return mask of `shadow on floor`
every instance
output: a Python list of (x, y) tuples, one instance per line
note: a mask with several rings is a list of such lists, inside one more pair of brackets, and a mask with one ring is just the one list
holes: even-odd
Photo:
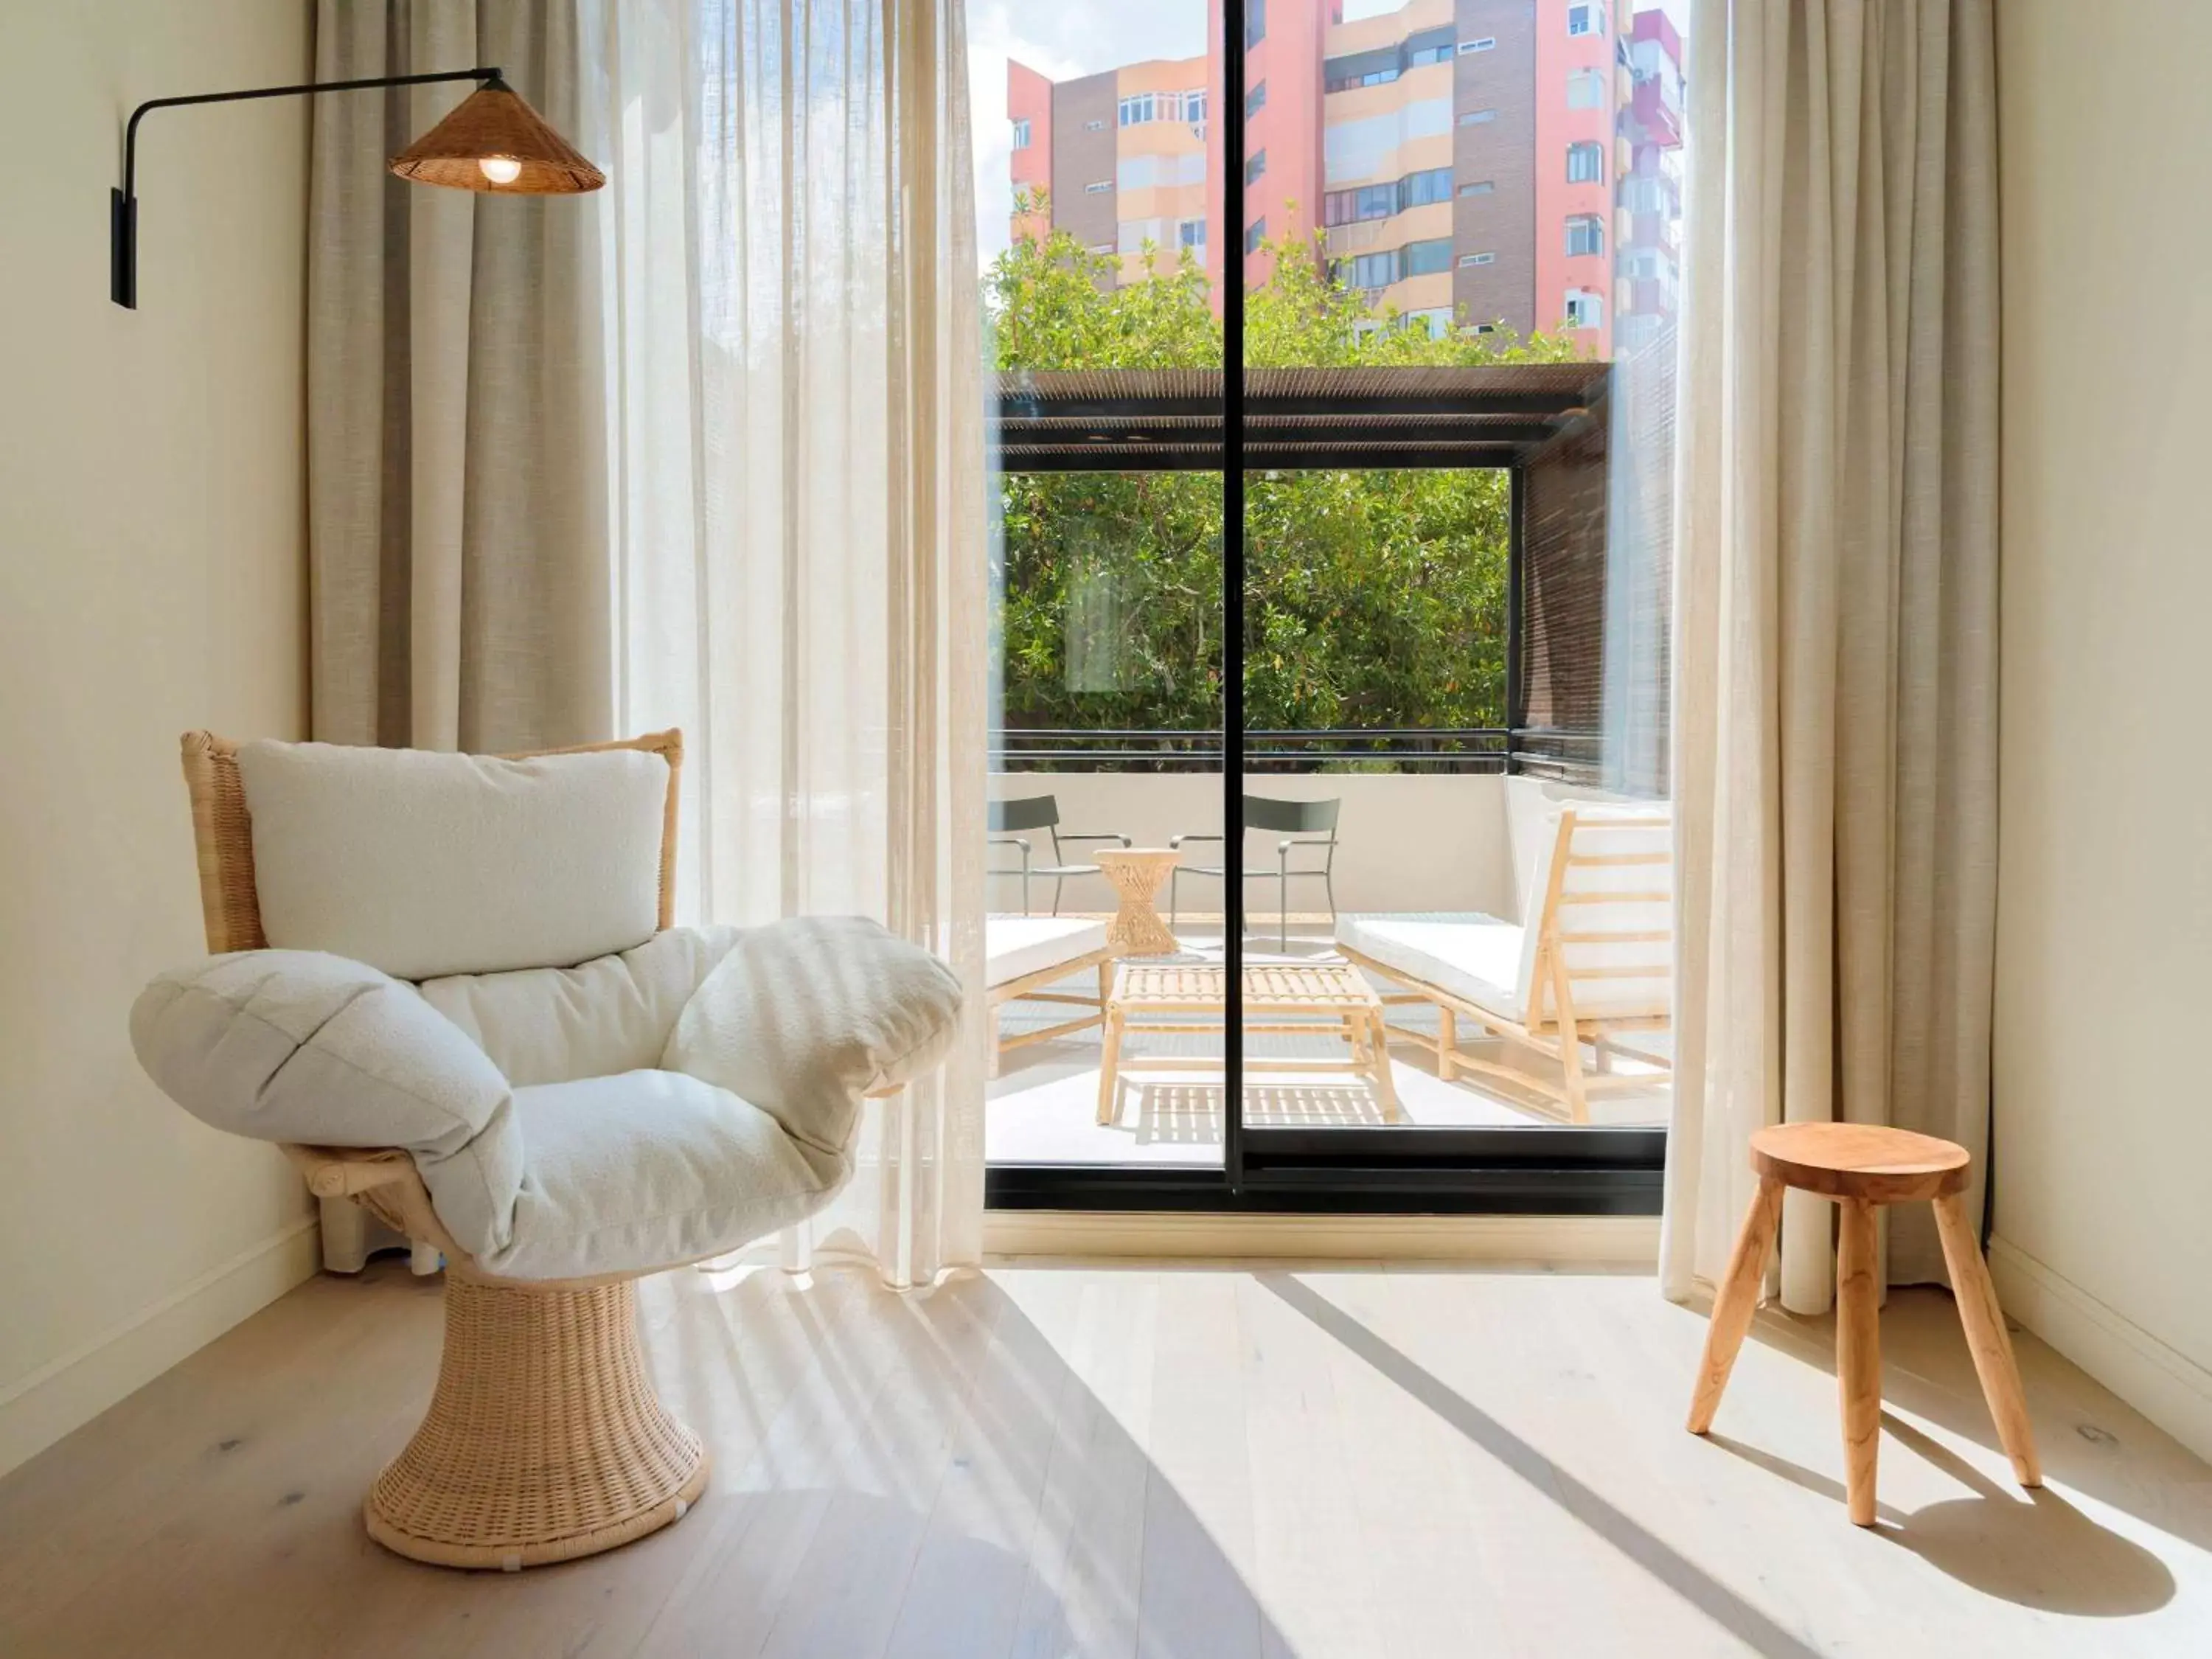
[(1762, 1656), (1809, 1659), (1817, 1650), (1721, 1583), (1502, 1424), (1345, 1311), (1290, 1274), (1273, 1272), (1255, 1274), (1256, 1281), (1481, 1449), (1542, 1496), (1558, 1501), (1620, 1554), (1673, 1590)]
[[(2055, 1491), (2002, 1486), (1944, 1444), (1887, 1410), (1881, 1417), (1884, 1434), (1967, 1486), (1972, 1495), (1902, 1513), (1887, 1504), (1877, 1504), (1877, 1534), (1919, 1556), (1949, 1577), (1978, 1591), (2021, 1606), (2080, 1617), (2122, 1617), (2153, 1612), (2172, 1601), (2178, 1589), (2170, 1570), (2151, 1552), (2098, 1524)], [(1734, 1455), (1831, 1500), (1841, 1512), (1846, 1496), (1842, 1482), (1714, 1431), (1706, 1439)]]

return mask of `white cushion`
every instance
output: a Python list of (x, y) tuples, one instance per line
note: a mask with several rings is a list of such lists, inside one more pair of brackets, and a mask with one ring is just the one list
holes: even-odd
[(739, 930), (726, 927), (668, 929), (631, 950), (566, 969), (543, 968), (424, 980), (419, 989), (426, 1000), (470, 1036), (517, 1088), (657, 1067), (684, 1006), (730, 948)]
[(896, 1086), (939, 1062), (955, 1039), (962, 998), (957, 979), (939, 959), (861, 917), (807, 918), (743, 929), (680, 1016), (661, 1064), (727, 1090), (771, 1114), (794, 1139), (841, 1156), (850, 1147), (863, 1094)]
[(771, 1116), (730, 1092), (680, 1073), (653, 1069), (518, 1090), (514, 1109), (529, 1154), (527, 1176), (516, 1202), (511, 1240), (480, 1261), (489, 1271), (518, 1279), (546, 1279), (641, 1272), (719, 1255), (805, 1217), (836, 1190), (850, 1170), (849, 1158), (794, 1141)]
[(360, 963), (322, 953), (268, 950), (216, 956), (157, 977), (137, 999), (130, 1018), (134, 1048), (147, 1073), (178, 1103), (214, 1127), (258, 1139), (337, 1146), (406, 1148), (412, 1154), (440, 1217), (456, 1240), (475, 1254), (503, 1246), (521, 1176), (524, 1152), (512, 1118), (508, 1081), (482, 1052), (408, 985)]
[(1433, 986), (1488, 1012), (1518, 1021), (1522, 1005), (1514, 983), (1522, 953), (1522, 927), (1480, 913), (1428, 913), (1401, 915), (1340, 914), (1334, 929), (1338, 941), (1409, 980)]
[(993, 988), (1105, 950), (1107, 923), (1072, 918), (991, 915), (986, 924), (986, 985)]
[(661, 756), (631, 749), (513, 761), (417, 750), (254, 741), (241, 745), (237, 758), (252, 827), (256, 889), (264, 933), (270, 946), (331, 951), (406, 979), (574, 964), (641, 944), (658, 925), (660, 851), (670, 769)]

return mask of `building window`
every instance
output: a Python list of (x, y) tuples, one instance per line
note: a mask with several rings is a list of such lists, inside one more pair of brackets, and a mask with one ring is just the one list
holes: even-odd
[(1447, 201), (1451, 194), (1451, 170), (1448, 167), (1423, 170), (1409, 174), (1398, 183), (1399, 206), (1402, 209)]
[(1583, 142), (1569, 145), (1567, 151), (1566, 179), (1569, 183), (1602, 183), (1604, 177), (1604, 153), (1602, 145), (1595, 142)]
[(1451, 243), (1448, 238), (1407, 243), (1401, 251), (1401, 273), (1408, 276), (1441, 272), (1449, 270), (1451, 262)]
[(1600, 215), (1570, 216), (1565, 222), (1565, 252), (1569, 258), (1604, 253), (1604, 222)]
[(1568, 33), (1571, 38), (1599, 34), (1603, 32), (1603, 15), (1601, 8), (1595, 3), (1577, 3), (1569, 5), (1567, 11)]
[(1478, 39), (1459, 42), (1456, 49), (1458, 55), (1466, 55), (1493, 50), (1497, 46), (1496, 37), (1482, 37)]
[(1334, 271), (1350, 287), (1366, 291), (1376, 290), (1389, 286), (1398, 279), (1400, 275), (1400, 251), (1394, 249), (1374, 253), (1362, 254), (1337, 263)]
[(1494, 182), (1491, 180), (1480, 180), (1465, 183), (1458, 186), (1457, 194), (1462, 198), (1475, 197), (1491, 194), (1494, 191)]
[(1087, 183), (1085, 187), (1085, 193), (1090, 194), (1107, 193), (1114, 189), (1114, 182), (1110, 180), (1103, 180)]
[(1201, 217), (1180, 220), (1177, 224), (1177, 239), (1179, 247), (1203, 252), (1206, 242), (1206, 221)]
[(1245, 182), (1248, 186), (1264, 175), (1267, 168), (1267, 157), (1265, 150), (1261, 149), (1252, 154), (1247, 160), (1244, 171)]
[(1149, 246), (1158, 247), (1163, 228), (1162, 220), (1153, 218), (1118, 222), (1118, 252), (1124, 255), (1140, 254)]
[(1571, 289), (1566, 294), (1565, 307), (1565, 326), (1571, 330), (1595, 330), (1601, 327), (1603, 302), (1601, 295), (1585, 290)]
[(1420, 32), (1407, 38), (1404, 48), (1405, 62), (1408, 67), (1418, 67), (1449, 60), (1454, 52), (1454, 30), (1451, 25)]
[(1263, 80), (1249, 90), (1245, 102), (1245, 112), (1248, 119), (1265, 106), (1267, 100), (1267, 82)]
[(1454, 319), (1451, 307), (1431, 307), (1406, 313), (1401, 321), (1405, 327), (1423, 329), (1433, 338), (1442, 338), (1449, 332)]
[(1207, 115), (1207, 92), (1201, 88), (1185, 92), (1182, 94), (1182, 118), (1194, 125), (1203, 124)]
[(1462, 126), (1469, 126), (1493, 122), (1497, 116), (1496, 109), (1483, 109), (1463, 112), (1458, 118), (1457, 124)]
[(1245, 43), (1248, 49), (1258, 46), (1266, 37), (1266, 0), (1248, 0), (1246, 13)]
[(1495, 333), (1498, 325), (1493, 322), (1485, 322), (1471, 325), (1471, 331), (1477, 336)]
[(1595, 109), (1603, 106), (1605, 94), (1605, 76), (1600, 70), (1585, 69), (1574, 71), (1567, 77), (1566, 102), (1570, 109)]
[(1496, 256), (1493, 252), (1470, 252), (1459, 257), (1458, 264), (1462, 268), (1485, 266), (1494, 263)]
[(1266, 221), (1263, 216), (1248, 226), (1244, 236), (1244, 251), (1249, 255), (1259, 251), (1267, 236)]
[(1030, 147), (1031, 141), (1031, 125), (1030, 118), (1018, 118), (1012, 122), (1012, 149), (1016, 151), (1024, 150)]
[(1153, 94), (1146, 94), (1124, 97), (1119, 100), (1119, 125), (1124, 127), (1152, 122), (1155, 118), (1155, 101)]

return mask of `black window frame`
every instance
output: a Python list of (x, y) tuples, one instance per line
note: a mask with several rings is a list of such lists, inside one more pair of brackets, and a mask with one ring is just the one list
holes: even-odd
[[(1218, 1169), (1133, 1165), (999, 1165), (986, 1169), (986, 1204), (994, 1209), (1352, 1213), (1658, 1214), (1667, 1138), (1664, 1130), (1579, 1127), (1245, 1128), (1241, 1108), (1244, 1075), (1242, 928), (1225, 927), (1223, 944), (1227, 994), (1224, 1017), (1222, 1164)], [(1246, 769), (1243, 688), (1245, 377), (1243, 371), (1247, 285), (1241, 277), (1221, 286), (1224, 345), (1219, 463), (1223, 483), (1223, 888), (1232, 896), (1243, 892), (1243, 798)], [(1518, 669), (1514, 665), (1523, 573), (1524, 470), (1511, 468), (1508, 589), (1508, 728), (1523, 722)], [(1227, 85), (1244, 85), (1245, 51), (1265, 38), (1264, 0), (1224, 0), (1222, 28)], [(1243, 167), (1224, 166), (1224, 219), (1242, 224), (1247, 207)], [(1245, 127), (1243, 99), (1225, 100), (1223, 156), (1243, 155)], [(1266, 235), (1264, 215), (1246, 227), (1247, 253)]]

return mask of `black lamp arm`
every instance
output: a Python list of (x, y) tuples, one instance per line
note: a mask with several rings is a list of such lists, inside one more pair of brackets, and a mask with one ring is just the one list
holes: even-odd
[(150, 100), (137, 106), (127, 121), (122, 186), (111, 191), (111, 299), (118, 305), (136, 309), (137, 260), (135, 173), (136, 146), (139, 123), (149, 112), (163, 108), (471, 80), (504, 84), (501, 69), (492, 65), (458, 70), (264, 88)]

